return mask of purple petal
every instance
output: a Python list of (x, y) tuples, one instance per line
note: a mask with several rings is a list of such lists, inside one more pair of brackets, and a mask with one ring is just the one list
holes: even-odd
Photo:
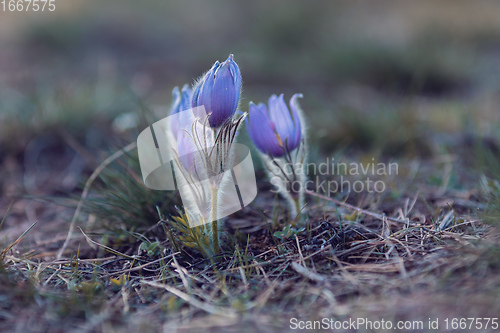
[(286, 143), (288, 149), (290, 149), (294, 140), (295, 127), (289, 110), (284, 100), (283, 93), (278, 97), (275, 95), (271, 96), (269, 100), (269, 116), (271, 120), (275, 123), (276, 127), (276, 133), (279, 134), (281, 139), (284, 145)]
[(192, 90), (191, 99), (191, 107), (197, 107), (198, 105), (198, 99), (199, 95), (202, 85), (203, 81), (201, 80), (195, 84), (195, 85)]
[(234, 114), (236, 110), (235, 98), (239, 98), (236, 93), (233, 77), (230, 70), (230, 65), (228, 62), (224, 62), (218, 69), (215, 74), (215, 78), (211, 96), (211, 110), (210, 108), (211, 115), (209, 119), (211, 127), (218, 127)]
[(274, 124), (270, 121), (265, 104), (261, 103), (257, 105), (250, 103), (249, 112), (249, 117), (245, 120), (251, 140), (252, 140), (259, 150), (266, 154), (276, 157), (282, 156), (284, 152), (279, 142), (274, 129)]
[(191, 90), (187, 84), (185, 84), (182, 89), (182, 94), (180, 104), (180, 109), (181, 111), (186, 110), (192, 107), (191, 104)]
[(239, 67), (233, 59), (233, 54), (230, 54), (227, 61), (231, 62), (230, 63), (230, 71), (234, 81), (235, 92), (234, 109), (236, 110), (238, 106), (241, 90), (242, 81), (241, 74)]
[(179, 112), (179, 110), (181, 102), (181, 94), (179, 89), (177, 86), (173, 88), (172, 93), (173, 97), (174, 97), (172, 105), (170, 114), (174, 114)]
[(215, 77), (216, 72), (220, 65), (220, 64), (217, 60), (210, 70), (204, 75), (203, 79), (199, 82), (199, 87), (197, 86), (193, 95), (193, 106), (195, 107), (200, 106), (204, 106), (208, 113), (211, 108), (212, 91), (214, 83)]

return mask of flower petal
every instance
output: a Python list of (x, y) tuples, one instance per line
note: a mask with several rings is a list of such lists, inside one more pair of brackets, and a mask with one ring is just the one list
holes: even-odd
[(240, 97), (242, 81), (241, 74), (239, 67), (233, 59), (233, 54), (230, 54), (230, 55), (226, 61), (230, 61), (230, 66), (229, 68), (234, 81), (234, 85), (236, 93), (235, 92), (234, 101), (234, 107), (235, 111), (238, 107)]
[(176, 85), (176, 87), (174, 87), (172, 91), (172, 95), (174, 98), (172, 103), (171, 110), (170, 114), (174, 114), (179, 112), (179, 110), (181, 102), (181, 94), (179, 89)]
[(251, 102), (249, 108), (249, 116), (245, 120), (250, 137), (259, 150), (266, 154), (276, 157), (282, 156), (284, 154), (283, 147), (281, 146), (274, 129), (274, 123), (270, 121), (265, 104), (261, 103), (258, 106)]
[(208, 113), (211, 108), (212, 91), (214, 83), (215, 78), (215, 74), (220, 65), (219, 61), (216, 61), (210, 70), (207, 72), (194, 90), (193, 97), (193, 106), (195, 107), (200, 106), (204, 106)]
[(185, 84), (182, 89), (182, 94), (180, 102), (180, 109), (181, 111), (186, 110), (192, 107), (191, 104), (191, 94), (192, 94), (191, 90), (187, 84)]
[(234, 83), (233, 77), (229, 68), (230, 66), (229, 62), (224, 62), (218, 69), (215, 75), (214, 84), (211, 96), (211, 108), (209, 111), (211, 114), (209, 119), (211, 127), (218, 127), (234, 114), (236, 107), (234, 102), (237, 95)]
[(284, 100), (283, 93), (278, 97), (275, 95), (271, 96), (269, 100), (269, 116), (271, 120), (275, 123), (276, 127), (276, 133), (280, 135), (280, 137), (284, 145), (286, 142), (287, 148), (291, 148), (291, 144), (294, 140), (294, 133), (295, 127), (289, 110)]

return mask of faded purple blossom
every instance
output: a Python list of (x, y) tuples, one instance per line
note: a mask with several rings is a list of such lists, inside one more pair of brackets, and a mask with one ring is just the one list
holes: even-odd
[(170, 128), (175, 138), (177, 137), (179, 125), (179, 112), (187, 110), (191, 108), (191, 90), (186, 83), (183, 87), (181, 92), (178, 87), (174, 87), (172, 94), (174, 98), (171, 109), (171, 113), (172, 119)]
[(249, 117), (245, 120), (250, 137), (259, 150), (272, 157), (281, 157), (287, 153), (296, 149), (300, 144), (302, 137), (302, 131), (299, 114), (298, 113), (297, 98), (302, 97), (302, 94), (294, 94), (290, 101), (290, 111), (284, 100), (283, 93), (279, 96), (273, 95), (269, 98), (268, 107), (264, 103), (255, 104), (250, 101), (249, 112)]

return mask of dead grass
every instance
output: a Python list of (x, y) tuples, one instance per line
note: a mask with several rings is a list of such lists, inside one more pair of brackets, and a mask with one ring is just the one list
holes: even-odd
[[(364, 201), (352, 196), (348, 200), (349, 204), (327, 198), (309, 197), (310, 216), (308, 230), (283, 240), (271, 236), (272, 204), (264, 205), (264, 214), (270, 216), (266, 222), (253, 207), (248, 207), (228, 221), (227, 250), (216, 265), (192, 250), (182, 247), (177, 251), (159, 224), (146, 229), (138, 229), (126, 238), (121, 234), (83, 228), (79, 231), (80, 241), (71, 243), (73, 255), (57, 260), (44, 254), (47, 243), (26, 253), (12, 250), (6, 252), (0, 275), (7, 282), (2, 290), (8, 302), (2, 307), (3, 327), (19, 330), (40, 331), (50, 330), (105, 331), (110, 329), (147, 330), (182, 328), (187, 330), (232, 331), (247, 324), (270, 331), (287, 330), (292, 317), (308, 320), (320, 320), (324, 317), (340, 320), (359, 317), (392, 320), (426, 320), (430, 317), (495, 317), (499, 310), (498, 301), (492, 292), (500, 287), (498, 254), (499, 238), (497, 230), (481, 221), (471, 208), (479, 204), (472, 190), (467, 198), (463, 193), (444, 188), (444, 195), (452, 205), (441, 206), (432, 191), (380, 202)], [(285, 216), (282, 211), (277, 218), (277, 226), (283, 225)], [(143, 247), (157, 241), (158, 247)]]

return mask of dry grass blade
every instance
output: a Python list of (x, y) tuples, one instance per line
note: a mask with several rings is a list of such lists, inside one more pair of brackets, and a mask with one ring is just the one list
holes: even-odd
[(88, 241), (93, 244), (104, 249), (109, 252), (122, 257), (133, 260), (138, 260), (138, 258), (135, 258), (131, 256), (129, 256), (113, 249), (109, 247), (97, 242), (93, 240), (85, 234), (81, 228), (79, 228), (81, 232), (87, 240)]
[(104, 160), (94, 171), (87, 181), (76, 209), (71, 221), (67, 236), (63, 245), (60, 249), (58, 253), (56, 258), (59, 259), (61, 258), (65, 250), (68, 245), (74, 231), (76, 220), (83, 206), (83, 203), (87, 196), (91, 185), (103, 170), (111, 163), (124, 154), (137, 147), (137, 142), (133, 142), (128, 145), (122, 149), (116, 152)]
[(296, 262), (291, 262), (291, 267), (298, 273), (313, 281), (320, 282), (325, 282), (325, 278), (322, 276), (308, 269)]
[(1, 223), (0, 221), (0, 230), (2, 229), (3, 225), (7, 218), (7, 217), (9, 214), (12, 207), (13, 201), (10, 202), (12, 203), (10, 203), (8, 208), (7, 209), (6, 213), (4, 214), (4, 218), (3, 216)]
[(141, 270), (142, 269), (157, 263), (160, 262), (164, 261), (164, 260), (175, 256), (176, 255), (180, 254), (180, 252), (177, 252), (172, 254), (146, 263), (142, 265), (127, 269), (122, 270), (119, 272), (109, 273), (104, 276), (108, 277), (113, 275), (122, 274), (128, 273)]
[(187, 302), (193, 306), (198, 308), (211, 314), (223, 316), (228, 317), (234, 317), (238, 315), (233, 309), (229, 308), (224, 308), (208, 304), (197, 299), (173, 287), (168, 285), (155, 282), (150, 282), (145, 280), (141, 280), (141, 283), (157, 288), (164, 289), (182, 299)]
[(401, 265), (398, 261), (393, 263), (370, 264), (345, 265), (345, 262), (344, 264), (344, 269), (350, 271), (362, 272), (381, 273), (392, 273), (399, 272), (400, 270), (400, 265)]
[(4, 259), (7, 252), (20, 242), (25, 235), (37, 224), (37, 221), (36, 221), (25, 231), (17, 238), (17, 240), (12, 243), (4, 249), (0, 255), (0, 263), (3, 262), (3, 258)]
[(361, 212), (365, 214), (376, 218), (382, 220), (386, 219), (395, 222), (404, 223), (408, 223), (408, 221), (403, 220), (385, 216), (381, 214), (375, 213), (343, 202), (323, 195), (317, 193), (312, 191), (306, 190), (305, 192), (310, 195), (318, 197), (322, 199), (330, 201), (342, 206), (349, 208), (353, 210)]

